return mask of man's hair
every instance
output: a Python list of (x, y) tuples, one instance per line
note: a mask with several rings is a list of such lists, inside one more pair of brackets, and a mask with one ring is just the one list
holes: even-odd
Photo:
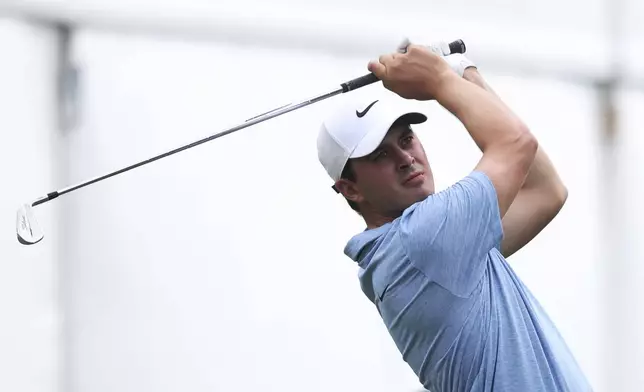
[[(354, 182), (355, 182), (357, 178), (352, 166), (352, 161), (348, 160), (341, 174), (341, 178), (344, 179)], [(350, 207), (359, 214), (360, 214), (359, 206), (355, 202), (348, 199), (346, 199)]]

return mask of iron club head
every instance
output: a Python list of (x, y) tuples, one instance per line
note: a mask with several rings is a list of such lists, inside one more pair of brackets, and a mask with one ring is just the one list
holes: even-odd
[(33, 211), (33, 205), (29, 204), (25, 204), (18, 209), (16, 217), (16, 231), (18, 240), (21, 244), (28, 245), (36, 244), (43, 239), (44, 235)]

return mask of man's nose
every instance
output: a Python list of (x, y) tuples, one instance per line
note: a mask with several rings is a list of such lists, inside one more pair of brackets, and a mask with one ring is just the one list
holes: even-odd
[(410, 166), (414, 164), (415, 160), (412, 155), (405, 151), (399, 151), (398, 155), (399, 165), (399, 170), (405, 170), (409, 168)]

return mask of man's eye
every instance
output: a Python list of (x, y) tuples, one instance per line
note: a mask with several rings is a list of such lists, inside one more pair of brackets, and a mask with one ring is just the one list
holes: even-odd
[(413, 141), (413, 136), (408, 136), (403, 139), (403, 144), (407, 144), (411, 143), (412, 139)]
[(373, 160), (379, 160), (386, 157), (387, 155), (386, 151), (379, 151), (373, 156)]

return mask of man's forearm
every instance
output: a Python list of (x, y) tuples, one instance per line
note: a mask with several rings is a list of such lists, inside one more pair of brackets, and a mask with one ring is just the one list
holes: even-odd
[[(539, 146), (536, 155), (522, 189), (547, 188), (557, 192), (565, 192), (565, 188), (557, 172), (549, 158), (541, 146)], [(463, 75), (463, 78), (493, 94), (500, 100), (499, 96), (493, 90), (486, 82), (480, 74), (475, 68), (468, 68)]]
[(505, 151), (516, 157), (515, 152), (521, 156), (525, 155), (528, 166), (534, 157), (534, 153), (526, 155), (520, 152), (534, 139), (525, 125), (504, 103), (489, 92), (474, 85), (454, 74), (445, 77), (435, 96), (436, 101), (461, 121), (474, 141), (484, 154), (488, 151)]

